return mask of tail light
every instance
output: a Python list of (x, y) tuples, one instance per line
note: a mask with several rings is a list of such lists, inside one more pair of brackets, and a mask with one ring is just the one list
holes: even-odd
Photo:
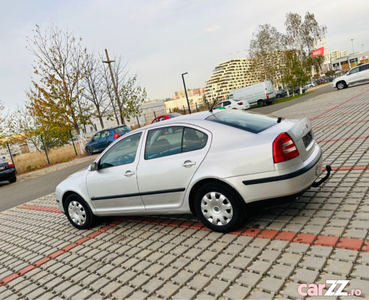
[(270, 94), (266, 93), (266, 98), (269, 99), (269, 95)]
[(119, 134), (115, 134), (114, 137), (114, 139), (117, 139), (118, 138), (122, 136)]
[(238, 102), (238, 105), (243, 105), (243, 102)]
[(8, 163), (8, 167), (10, 168), (14, 167), (13, 163)]
[(291, 138), (288, 134), (284, 132), (277, 137), (273, 143), (273, 154), (274, 162), (277, 163), (287, 161), (296, 157), (300, 154), (299, 153), (295, 144)]

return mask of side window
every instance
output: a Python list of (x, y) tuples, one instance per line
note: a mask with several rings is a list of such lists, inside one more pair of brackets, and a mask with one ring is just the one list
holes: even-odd
[(165, 117), (160, 117), (159, 121), (165, 121), (166, 120)]
[(207, 142), (208, 136), (202, 132), (191, 128), (185, 127), (172, 126), (149, 131), (145, 147), (145, 159), (147, 160), (167, 156), (181, 153), (186, 152), (198, 150), (204, 148)]
[(100, 132), (96, 134), (95, 134), (92, 139), (92, 141), (96, 141), (100, 139), (101, 133)]
[(133, 163), (135, 159), (139, 143), (142, 133), (138, 133), (125, 138), (119, 142), (114, 145), (101, 159), (99, 164), (101, 169), (122, 165)]
[(369, 70), (369, 64), (364, 65), (359, 67), (360, 68), (360, 72), (365, 70)]
[(105, 138), (105, 137), (109, 136), (109, 132), (107, 129), (105, 132), (104, 130), (101, 134), (101, 138)]
[(351, 75), (359, 72), (359, 68), (356, 68), (352, 69), (349, 73), (349, 75)]
[(200, 131), (190, 128), (186, 128), (184, 129), (183, 142), (183, 147), (182, 145), (183, 152), (185, 152), (197, 150), (204, 148), (206, 144), (208, 139), (207, 135)]
[(214, 109), (218, 109), (218, 108), (222, 107), (222, 103), (217, 104), (214, 108)]
[(145, 147), (145, 156), (144, 156), (146, 160), (176, 154), (181, 152), (181, 144), (183, 132), (183, 127), (174, 126), (172, 127), (166, 127), (149, 131), (148, 134)]
[(157, 120), (159, 119), (155, 118), (152, 123), (155, 123), (159, 121)]
[(224, 101), (223, 104), (223, 106), (227, 106), (231, 104), (231, 102), (229, 101)]

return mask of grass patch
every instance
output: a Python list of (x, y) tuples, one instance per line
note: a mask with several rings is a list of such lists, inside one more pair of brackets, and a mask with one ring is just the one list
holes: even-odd
[[(17, 172), (18, 175), (32, 171), (41, 169), (49, 166), (44, 150), (39, 152), (27, 153), (19, 155), (14, 157), (14, 161)], [(65, 162), (81, 157), (86, 156), (81, 154), (79, 145), (76, 144), (76, 148), (78, 155), (76, 156), (73, 145), (66, 145), (66, 146), (50, 150), (48, 153), (49, 160), (51, 165), (53, 165)]]
[[(294, 96), (286, 97), (277, 99), (272, 103), (274, 104), (290, 101), (301, 97), (313, 93), (313, 91), (309, 92), (306, 92), (302, 94), (298, 94)], [(258, 105), (253, 105), (249, 108), (251, 109), (258, 108)]]

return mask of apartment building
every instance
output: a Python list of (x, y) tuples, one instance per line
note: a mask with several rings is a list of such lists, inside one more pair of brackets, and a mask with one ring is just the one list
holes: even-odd
[(257, 83), (258, 81), (257, 77), (253, 68), (253, 60), (249, 58), (239, 58), (225, 61), (218, 64), (213, 71), (212, 74), (205, 84), (205, 96), (207, 101), (212, 102), (215, 100), (221, 101), (225, 99), (230, 91), (247, 86)]

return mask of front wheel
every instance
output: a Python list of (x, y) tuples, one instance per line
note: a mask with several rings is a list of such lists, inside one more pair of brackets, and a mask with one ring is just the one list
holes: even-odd
[(221, 183), (211, 182), (202, 186), (195, 195), (195, 200), (194, 205), (196, 214), (200, 219), (204, 225), (214, 231), (226, 233), (235, 230), (243, 224), (246, 216), (242, 202), (243, 201), (237, 193), (230, 187)]
[(92, 155), (93, 153), (92, 149), (90, 147), (86, 147), (86, 149), (85, 149), (88, 155)]
[(68, 196), (65, 202), (64, 207), (66, 215), (71, 224), (75, 227), (79, 229), (87, 229), (91, 228), (94, 220), (94, 217), (88, 205), (78, 194), (73, 194)]
[(341, 82), (338, 82), (336, 86), (338, 90), (341, 90), (347, 87), (346, 83), (343, 81), (339, 81)]

